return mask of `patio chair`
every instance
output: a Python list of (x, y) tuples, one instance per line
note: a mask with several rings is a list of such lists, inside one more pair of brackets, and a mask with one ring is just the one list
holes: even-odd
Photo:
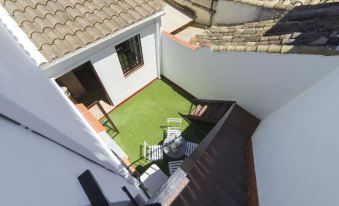
[(151, 161), (162, 160), (163, 158), (163, 150), (162, 145), (150, 145), (145, 141), (144, 140), (143, 154), (145, 158)]
[(185, 156), (187, 156), (191, 155), (192, 152), (197, 148), (198, 144), (196, 143), (191, 142), (187, 142), (187, 148), (186, 146)]
[(174, 135), (180, 136), (181, 135), (181, 131), (179, 127), (168, 127), (167, 130), (167, 136)]
[(171, 175), (179, 168), (183, 161), (184, 160), (178, 160), (176, 161), (172, 161), (168, 162), (168, 166), (170, 175)]
[[(167, 126), (169, 127), (173, 126), (178, 127), (180, 127), (182, 122), (182, 118), (167, 118)], [(173, 124), (174, 122), (174, 126)]]

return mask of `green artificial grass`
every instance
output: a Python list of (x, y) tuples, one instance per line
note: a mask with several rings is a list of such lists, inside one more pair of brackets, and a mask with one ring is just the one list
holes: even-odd
[[(109, 115), (117, 127), (120, 133), (113, 138), (129, 157), (131, 163), (135, 166), (139, 173), (144, 172), (148, 167), (152, 163), (146, 160), (141, 157), (142, 147), (144, 141), (151, 145), (162, 144), (164, 137), (164, 133), (167, 125), (166, 118), (173, 117), (181, 117), (180, 114), (187, 114), (191, 104), (191, 100), (184, 92), (166, 81), (161, 80), (157, 80), (142, 91), (114, 110)], [(212, 127), (208, 125), (196, 122), (190, 122), (183, 119), (183, 122), (181, 126), (182, 131), (182, 135), (186, 140), (199, 143)], [(170, 159), (165, 156), (165, 160), (155, 162), (164, 172), (168, 174), (167, 163)]]

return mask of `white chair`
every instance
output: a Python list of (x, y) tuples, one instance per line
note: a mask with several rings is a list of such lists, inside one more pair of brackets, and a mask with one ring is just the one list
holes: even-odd
[(145, 141), (144, 140), (143, 154), (145, 158), (151, 161), (162, 160), (163, 158), (163, 150), (162, 145), (150, 145)]
[[(167, 118), (167, 126), (169, 127), (173, 126), (180, 127), (182, 123), (182, 118)], [(172, 124), (174, 123), (175, 125)]]
[(187, 156), (191, 155), (192, 152), (197, 148), (198, 144), (196, 143), (191, 142), (187, 142), (187, 148), (186, 146), (185, 156)]
[(176, 161), (172, 161), (168, 162), (168, 166), (170, 175), (171, 175), (179, 168), (183, 161), (184, 160), (178, 160)]
[(167, 136), (175, 135), (180, 136), (181, 135), (181, 131), (179, 127), (168, 127), (167, 130)]

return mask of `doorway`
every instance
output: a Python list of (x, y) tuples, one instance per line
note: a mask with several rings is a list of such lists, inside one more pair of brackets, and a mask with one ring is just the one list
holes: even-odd
[(56, 79), (56, 81), (63, 89), (74, 103), (83, 103), (87, 107), (97, 101), (103, 101), (108, 104), (113, 105), (109, 97), (91, 63), (92, 62), (87, 62), (67, 73)]

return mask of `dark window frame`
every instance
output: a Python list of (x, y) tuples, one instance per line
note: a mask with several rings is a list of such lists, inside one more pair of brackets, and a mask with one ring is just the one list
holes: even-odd
[(115, 46), (115, 47), (118, 57), (122, 71), (125, 77), (127, 76), (139, 68), (144, 64), (143, 55), (140, 37), (140, 33), (123, 42)]

